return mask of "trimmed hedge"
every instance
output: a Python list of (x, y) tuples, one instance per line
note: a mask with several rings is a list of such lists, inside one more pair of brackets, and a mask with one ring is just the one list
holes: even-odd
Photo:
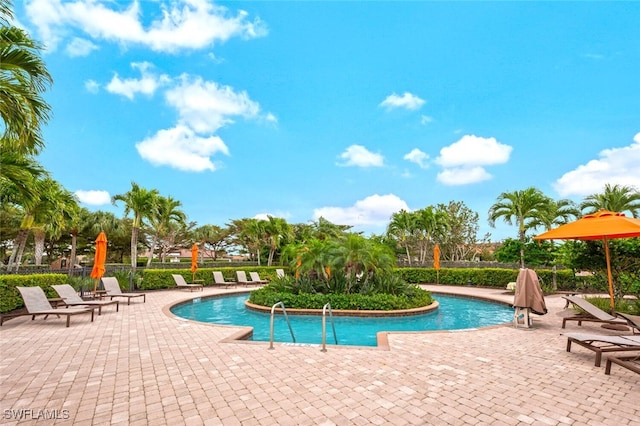
[(51, 285), (63, 284), (67, 283), (67, 274), (31, 274), (29, 275), (0, 275), (0, 313), (4, 313), (24, 307), (23, 301), (19, 291), (15, 288), (16, 286), (25, 287), (38, 286), (42, 287), (48, 298), (58, 297), (57, 293), (53, 289)]
[[(441, 268), (437, 277), (435, 268), (398, 268), (396, 270), (405, 281), (416, 284), (423, 283), (436, 283), (450, 285), (466, 285), (470, 282), (473, 286), (494, 287), (500, 287), (505, 288), (509, 282), (516, 282), (519, 269), (486, 268)], [(556, 279), (558, 290), (572, 290), (576, 288), (577, 281), (572, 270), (568, 269), (556, 270)], [(544, 285), (550, 287), (553, 279), (553, 274), (552, 270), (540, 269), (535, 269), (538, 275)]]
[[(173, 288), (176, 286), (171, 274), (179, 274), (183, 276), (188, 284), (192, 282), (193, 276), (190, 269), (182, 269), (147, 269), (142, 272), (143, 279), (140, 285), (140, 290), (149, 290)], [(244, 270), (248, 272), (258, 272), (261, 278), (271, 280), (276, 279), (276, 267), (267, 267), (253, 266), (249, 268), (243, 267), (198, 268), (195, 275), (195, 280), (203, 280), (203, 285), (213, 285), (214, 283), (212, 271), (221, 271), (226, 281), (236, 281), (236, 270)]]

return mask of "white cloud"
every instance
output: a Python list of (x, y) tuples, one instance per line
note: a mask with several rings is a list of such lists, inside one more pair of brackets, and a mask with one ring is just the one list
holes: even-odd
[(590, 161), (583, 165), (578, 166), (575, 170), (566, 173), (553, 184), (554, 189), (563, 197), (572, 195), (585, 196), (602, 191), (606, 183), (633, 186), (640, 189), (640, 132), (634, 136), (634, 142), (627, 147), (606, 149), (599, 153), (599, 158)]
[(493, 178), (483, 166), (507, 163), (513, 147), (498, 142), (495, 138), (485, 138), (472, 135), (465, 135), (458, 141), (440, 150), (440, 156), (436, 158), (435, 162), (443, 167), (443, 171), (437, 175), (437, 181), (447, 185), (462, 185), (480, 182)]
[(417, 148), (415, 148), (403, 157), (403, 159), (407, 160), (416, 164), (421, 168), (425, 169), (429, 167), (428, 160), (430, 156)]
[[(127, 7), (123, 7), (117, 2), (101, 2), (93, 0), (80, 0), (69, 2), (58, 0), (32, 0), (25, 6), (30, 19), (36, 26), (41, 40), (52, 50), (68, 36), (75, 29), (94, 39), (111, 41), (125, 45), (134, 44), (146, 46), (157, 52), (175, 52), (186, 49), (200, 49), (210, 47), (217, 42), (223, 42), (232, 37), (252, 38), (264, 36), (267, 32), (266, 26), (258, 17), (251, 23), (247, 18), (247, 12), (241, 10), (233, 17), (228, 9), (205, 0), (197, 0), (145, 2), (134, 1)], [(160, 9), (148, 12), (146, 18), (142, 7), (148, 9)], [(147, 17), (154, 14), (158, 18), (150, 20)]]
[(106, 86), (106, 90), (111, 93), (118, 94), (126, 97), (131, 100), (139, 93), (150, 96), (154, 94), (158, 88), (170, 83), (170, 79), (166, 74), (158, 75), (152, 72), (153, 65), (147, 62), (142, 62), (138, 63), (132, 63), (131, 67), (140, 71), (141, 79), (121, 79), (116, 73), (112, 79)]
[(363, 146), (359, 145), (351, 145), (340, 155), (340, 159), (345, 161), (342, 163), (338, 163), (338, 165), (343, 166), (372, 167), (381, 167), (384, 163), (384, 158), (381, 154), (372, 153)]
[(385, 100), (380, 103), (380, 106), (384, 107), (388, 109), (404, 108), (410, 110), (415, 110), (420, 108), (425, 102), (424, 100), (406, 91), (402, 96), (398, 96), (398, 95), (394, 93), (388, 96)]
[[(180, 78), (180, 84), (166, 92), (166, 97), (168, 104), (176, 108), (179, 114), (181, 122), (198, 132), (203, 133), (215, 132), (226, 124), (233, 123), (231, 116), (242, 116), (249, 118), (257, 116), (260, 110), (259, 104), (251, 100), (245, 91), (236, 93), (232, 87), (220, 85), (214, 82), (204, 81), (199, 77), (195, 78), (184, 75)], [(267, 117), (267, 121), (272, 121), (276, 117), (272, 115)]]
[(471, 166), (478, 166), (500, 164), (506, 163), (509, 159), (510, 154), (513, 148), (511, 146), (499, 143), (494, 137), (488, 138), (478, 137), (474, 135), (465, 135), (461, 139), (447, 147), (442, 148), (439, 156), (435, 161), (444, 167)]
[(157, 166), (168, 166), (182, 171), (199, 172), (207, 170), (213, 171), (217, 169), (210, 160), (210, 156), (219, 152), (229, 156), (228, 148), (218, 136), (201, 137), (188, 127), (178, 125), (174, 128), (157, 132), (154, 136), (137, 143), (136, 147), (141, 157)]
[(76, 37), (67, 45), (66, 50), (67, 54), (71, 57), (88, 56), (93, 50), (97, 50), (98, 46), (88, 40)]
[(454, 186), (470, 184), (488, 180), (493, 177), (482, 167), (476, 166), (474, 167), (462, 167), (448, 168), (437, 174), (437, 181), (446, 185)]
[(100, 88), (100, 84), (95, 81), (90, 79), (90, 80), (85, 81), (84, 85), (86, 90), (91, 93), (94, 94), (98, 93)]
[(392, 214), (403, 209), (409, 211), (409, 209), (405, 201), (393, 194), (382, 195), (374, 194), (356, 202), (353, 206), (345, 207), (323, 207), (314, 210), (313, 219), (316, 220), (322, 217), (335, 224), (356, 226), (363, 225), (383, 226), (387, 224)]
[(110, 204), (111, 198), (108, 191), (100, 190), (76, 190), (75, 194), (79, 201), (82, 203), (90, 205), (105, 205)]
[(434, 118), (430, 116), (424, 115), (422, 115), (421, 118), (421, 124), (426, 125), (433, 122), (434, 120)]
[(291, 213), (287, 212), (283, 213), (282, 212), (280, 213), (260, 213), (256, 214), (253, 218), (259, 220), (264, 220), (268, 221), (270, 216), (274, 218), (280, 218), (287, 219), (291, 217)]

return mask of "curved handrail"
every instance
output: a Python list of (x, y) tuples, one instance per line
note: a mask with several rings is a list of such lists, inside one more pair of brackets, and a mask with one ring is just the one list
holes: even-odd
[(289, 321), (287, 313), (283, 302), (281, 301), (273, 305), (271, 309), (270, 328), (270, 345), (269, 349), (274, 349), (273, 343), (274, 339), (274, 321), (275, 309), (278, 305), (281, 306), (283, 313), (291, 334), (293, 342), (294, 343), (296, 342), (293, 330)]
[(326, 303), (323, 308), (322, 325), (322, 347), (321, 351), (326, 353), (326, 313), (327, 309), (328, 309), (334, 337), (335, 343), (337, 346), (338, 342), (333, 316), (331, 308), (330, 303)]

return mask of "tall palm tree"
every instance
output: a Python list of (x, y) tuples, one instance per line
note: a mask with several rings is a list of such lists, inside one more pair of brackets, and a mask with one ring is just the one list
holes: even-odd
[(635, 218), (640, 217), (640, 191), (633, 187), (615, 184), (615, 185), (606, 184), (602, 193), (588, 195), (580, 205), (580, 209), (587, 214), (594, 213), (599, 210), (604, 209), (615, 212), (624, 212), (628, 211)]
[(69, 222), (78, 212), (79, 208), (76, 196), (64, 188), (58, 182), (51, 179), (45, 179), (41, 188), (41, 200), (34, 212), (34, 224), (32, 228), (34, 233), (35, 245), (35, 252), (34, 259), (36, 265), (40, 265), (44, 251), (45, 239), (48, 233), (54, 239), (58, 238), (67, 227)]
[(148, 219), (153, 233), (149, 256), (147, 262), (148, 267), (151, 263), (155, 249), (161, 237), (169, 231), (174, 223), (184, 225), (186, 220), (186, 214), (179, 208), (182, 205), (180, 201), (174, 199), (170, 196), (168, 197), (158, 196), (153, 206)]
[(435, 210), (433, 206), (428, 207), (414, 212), (415, 217), (416, 231), (418, 237), (419, 253), (419, 261), (423, 264), (425, 261), (429, 246), (433, 245), (436, 241), (441, 240), (449, 227), (447, 214), (442, 211)]
[[(41, 130), (42, 125), (47, 123), (50, 117), (51, 108), (44, 100), (42, 95), (49, 87), (54, 82), (38, 52), (43, 48), (41, 44), (31, 39), (26, 31), (11, 25), (1, 25), (0, 30), (0, 116), (4, 125), (4, 133), (1, 138), (3, 150), (9, 149), (20, 154), (36, 154), (44, 145)], [(0, 20), (9, 23), (13, 18), (10, 1), (0, 0)]]
[(409, 266), (411, 266), (411, 256), (410, 249), (411, 237), (413, 236), (416, 226), (415, 215), (405, 210), (400, 210), (400, 211), (392, 214), (391, 220), (387, 228), (387, 235), (396, 240), (401, 247), (405, 249), (406, 254)]
[[(494, 227), (496, 220), (503, 219), (507, 224), (511, 225), (515, 224), (518, 228), (518, 239), (523, 246), (526, 241), (526, 231), (536, 227), (540, 222), (541, 218), (548, 214), (549, 206), (551, 200), (538, 189), (533, 187), (523, 190), (519, 190), (511, 192), (504, 192), (499, 195), (496, 201), (490, 208), (488, 216), (490, 226)], [(522, 247), (520, 251), (521, 266), (524, 267), (524, 250)]]
[(291, 226), (287, 223), (285, 219), (276, 217), (268, 216), (268, 221), (265, 221), (264, 230), (265, 235), (269, 248), (268, 263), (266, 264), (270, 267), (273, 263), (274, 256), (276, 252), (281, 246), (283, 242), (292, 238), (293, 232)]
[(117, 201), (122, 201), (125, 205), (124, 215), (127, 216), (131, 213), (133, 214), (133, 219), (131, 239), (131, 267), (135, 270), (137, 263), (137, 247), (139, 231), (144, 219), (151, 216), (157, 200), (159, 196), (159, 192), (156, 189), (150, 190), (140, 187), (136, 182), (131, 182), (132, 187), (128, 192), (121, 194), (114, 195), (111, 201), (115, 206)]

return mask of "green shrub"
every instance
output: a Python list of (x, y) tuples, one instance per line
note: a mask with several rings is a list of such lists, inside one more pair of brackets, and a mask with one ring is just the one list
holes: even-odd
[(0, 313), (5, 313), (23, 307), (24, 304), (19, 292), (15, 287), (18, 286), (22, 287), (41, 286), (48, 298), (59, 297), (50, 285), (65, 284), (68, 280), (68, 276), (64, 274), (32, 274), (28, 275), (0, 275)]
[(283, 302), (286, 308), (295, 309), (322, 309), (326, 303), (330, 303), (332, 310), (395, 310), (415, 308), (430, 305), (433, 301), (430, 292), (417, 288), (414, 295), (410, 297), (405, 295), (379, 294), (366, 295), (362, 294), (341, 294), (301, 293), (295, 294), (287, 292), (275, 291), (270, 285), (251, 292), (249, 298), (250, 302), (258, 305), (270, 307), (279, 302)]

